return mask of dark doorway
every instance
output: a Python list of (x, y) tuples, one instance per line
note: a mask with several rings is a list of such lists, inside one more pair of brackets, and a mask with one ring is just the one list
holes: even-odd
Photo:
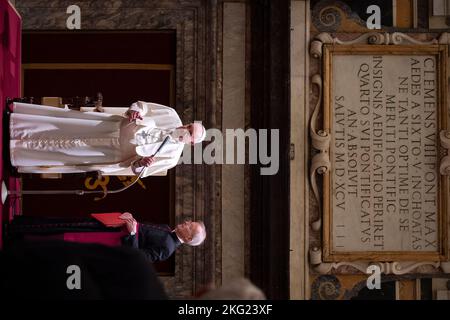
[[(171, 31), (163, 32), (142, 31), (136, 32), (97, 32), (24, 32), (23, 37), (23, 57), (22, 84), (23, 96), (32, 97), (60, 97), (93, 96), (98, 92), (103, 93), (103, 107), (128, 107), (137, 100), (159, 103), (173, 107), (175, 94), (174, 90), (176, 46), (175, 33)], [(131, 212), (138, 221), (174, 225), (174, 168), (166, 176), (158, 177), (148, 177), (124, 192), (108, 196), (103, 199), (93, 195), (77, 196), (24, 196), (22, 203), (22, 214), (33, 216), (86, 216), (94, 212)], [(98, 181), (95, 175), (83, 174), (63, 175), (61, 179), (45, 179), (37, 174), (27, 174), (22, 177), (23, 189), (82, 189), (86, 190), (117, 189), (130, 182), (131, 177), (109, 177)], [(167, 262), (157, 264), (156, 267), (160, 274), (174, 274), (174, 257)]]

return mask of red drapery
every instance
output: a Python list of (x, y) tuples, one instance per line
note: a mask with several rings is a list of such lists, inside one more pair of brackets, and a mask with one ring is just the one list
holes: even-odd
[[(5, 107), (5, 101), (6, 97), (20, 97), (21, 43), (21, 17), (12, 5), (6, 0), (0, 0), (0, 101), (1, 115), (2, 119), (1, 123), (5, 126), (3, 119), (3, 111)], [(11, 219), (13, 211), (18, 211), (17, 205), (20, 202), (9, 199), (5, 206), (0, 204), (0, 249), (2, 246), (2, 231), (3, 219)], [(8, 177), (8, 175), (5, 171), (5, 163), (3, 163), (3, 157), (0, 157), (0, 179), (6, 183), (10, 190), (14, 190), (18, 188), (18, 179)], [(0, 130), (0, 141), (3, 153), (9, 151), (4, 149), (3, 142), (3, 130)]]

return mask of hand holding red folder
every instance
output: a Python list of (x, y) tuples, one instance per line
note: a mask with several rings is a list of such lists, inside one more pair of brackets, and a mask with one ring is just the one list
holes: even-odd
[(112, 213), (92, 213), (91, 216), (102, 223), (103, 224), (108, 227), (119, 227), (124, 226), (126, 222), (122, 219), (118, 218), (123, 214), (119, 212), (114, 212)]
[(124, 212), (120, 217), (119, 215), (119, 219), (121, 219), (125, 221), (125, 227), (130, 234), (131, 235), (132, 235), (136, 234), (137, 230), (137, 221), (133, 218), (132, 214), (128, 212)]

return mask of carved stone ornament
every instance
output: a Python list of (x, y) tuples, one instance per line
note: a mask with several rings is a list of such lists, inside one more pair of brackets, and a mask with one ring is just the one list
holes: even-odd
[[(319, 274), (327, 274), (333, 271), (340, 273), (346, 273), (344, 272), (339, 272), (339, 269), (345, 269), (345, 267), (350, 267), (365, 275), (369, 266), (374, 265), (379, 266), (381, 273), (386, 274), (403, 275), (409, 273), (434, 273), (439, 272), (450, 273), (450, 262), (434, 262), (426, 261), (420, 262), (416, 261), (386, 262), (360, 261), (346, 262), (347, 261), (335, 262), (322, 262), (322, 250), (318, 247), (312, 247), (309, 253), (310, 262), (313, 271)], [(421, 267), (429, 267), (423, 270), (420, 270)]]
[(322, 48), (323, 44), (337, 44), (344, 45), (361, 44), (384, 45), (394, 45), (411, 44), (422, 45), (445, 44), (450, 44), (450, 33), (442, 33), (438, 39), (433, 39), (429, 41), (423, 41), (417, 40), (406, 34), (398, 32), (390, 33), (371, 32), (363, 34), (352, 40), (344, 41), (325, 32), (317, 35), (311, 43), (310, 48), (310, 53), (314, 58), (319, 59), (322, 55)]
[(450, 176), (450, 151), (449, 153), (450, 147), (450, 131), (446, 131), (442, 130), (440, 133), (440, 139), (441, 145), (445, 150), (446, 148), (446, 153), (447, 155), (441, 159), (440, 167), (440, 171), (441, 175), (445, 175)]
[(335, 300), (341, 295), (342, 291), (342, 286), (339, 280), (336, 276), (332, 275), (321, 275), (315, 279), (311, 286), (311, 300)]
[(357, 13), (353, 12), (349, 6), (345, 3), (340, 1), (330, 0), (323, 0), (316, 3), (312, 9), (311, 16), (311, 20), (313, 25), (317, 30), (327, 32), (335, 32), (341, 28), (343, 24), (348, 23), (352, 24), (355, 28), (360, 29), (366, 28), (366, 24), (364, 20), (361, 19)]
[(328, 132), (316, 129), (317, 116), (318, 116), (321, 105), (322, 89), (322, 80), (319, 74), (312, 77), (312, 83), (318, 87), (319, 91), (319, 97), (310, 120), (310, 133), (313, 147), (319, 151), (312, 159), (310, 170), (310, 181), (314, 196), (318, 204), (319, 210), (319, 218), (311, 224), (314, 231), (320, 230), (321, 226), (322, 207), (316, 179), (316, 174), (323, 174), (329, 171), (331, 165), (328, 152), (330, 144), (330, 136)]

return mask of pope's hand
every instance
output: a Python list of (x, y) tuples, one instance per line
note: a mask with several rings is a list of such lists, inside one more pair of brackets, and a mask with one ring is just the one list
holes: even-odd
[(137, 222), (129, 212), (126, 212), (119, 216), (120, 219), (125, 220), (125, 227), (129, 234), (135, 234), (137, 230)]
[(146, 157), (142, 158), (139, 162), (139, 166), (142, 167), (148, 167), (154, 163), (156, 159), (152, 156), (150, 157)]
[(136, 119), (138, 119), (143, 120), (143, 119), (140, 114), (139, 112), (130, 110), (128, 113), (128, 116), (129, 122), (136, 121)]

